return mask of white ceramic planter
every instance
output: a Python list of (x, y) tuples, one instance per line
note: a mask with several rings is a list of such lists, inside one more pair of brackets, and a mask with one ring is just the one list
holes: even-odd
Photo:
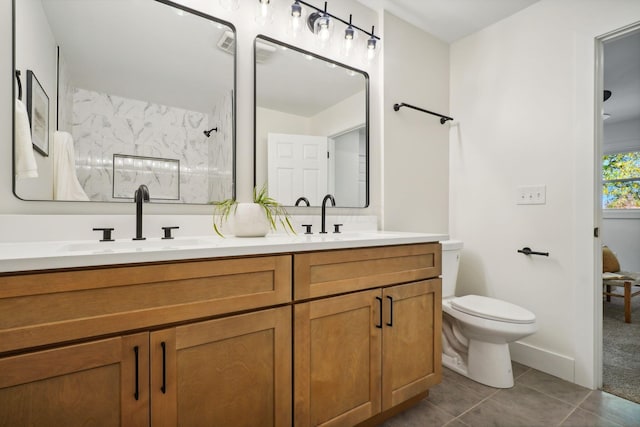
[(254, 203), (238, 203), (233, 216), (233, 234), (237, 237), (263, 237), (269, 232), (270, 226), (263, 207), (261, 205)]

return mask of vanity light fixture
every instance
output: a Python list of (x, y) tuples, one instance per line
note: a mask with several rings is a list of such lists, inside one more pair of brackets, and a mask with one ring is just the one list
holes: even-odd
[(334, 24), (334, 20), (342, 23), (347, 26), (344, 33), (343, 50), (343, 55), (348, 56), (357, 37), (357, 31), (361, 32), (369, 36), (367, 43), (367, 57), (370, 61), (375, 57), (378, 50), (381, 38), (374, 34), (374, 26), (370, 32), (352, 24), (352, 15), (349, 16), (349, 22), (328, 12), (327, 11), (327, 3), (325, 0), (324, 9), (320, 9), (302, 0), (295, 0), (291, 8), (291, 19), (298, 19), (298, 8), (301, 4), (314, 11), (306, 18), (308, 27), (324, 43), (330, 38), (332, 29)]
[(367, 58), (369, 61), (373, 60), (376, 55), (377, 51), (376, 48), (377, 42), (376, 38), (374, 34), (375, 27), (373, 25), (372, 27), (371, 36), (367, 42)]
[(296, 37), (299, 33), (302, 26), (302, 7), (299, 1), (297, 0), (291, 5), (291, 14), (290, 23), (293, 37)]
[(345, 57), (348, 57), (350, 54), (358, 34), (355, 30), (352, 24), (352, 16), (350, 13), (349, 18), (349, 24), (345, 30), (343, 43), (342, 48), (342, 52)]
[(270, 2), (270, 0), (258, 0), (258, 2), (255, 21), (260, 25), (263, 25), (272, 20), (272, 16)]
[(324, 7), (324, 11), (316, 11), (310, 14), (307, 20), (308, 25), (310, 29), (319, 39), (321, 43), (326, 43), (332, 35), (333, 27), (334, 23), (330, 16), (327, 12), (327, 3), (325, 0)]
[(219, 0), (220, 5), (224, 8), (231, 11), (234, 11), (239, 9), (239, 0)]

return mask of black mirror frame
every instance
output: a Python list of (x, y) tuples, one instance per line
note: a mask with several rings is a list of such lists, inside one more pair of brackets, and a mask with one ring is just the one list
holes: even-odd
[[(338, 206), (342, 208), (365, 208), (369, 207), (370, 201), (370, 91), (369, 76), (367, 72), (330, 59), (278, 40), (262, 34), (258, 34), (254, 40), (253, 52), (254, 78), (254, 85), (253, 126), (254, 130), (253, 159), (253, 169), (254, 175), (253, 184), (255, 189), (257, 182), (257, 78), (256, 41), (260, 39), (286, 48), (315, 58), (363, 75), (365, 79), (365, 122), (365, 135), (366, 139), (365, 146), (366, 161), (365, 164), (366, 173), (365, 193), (365, 206)], [(319, 205), (313, 207), (320, 207)]]
[[(233, 158), (232, 165), (232, 199), (236, 199), (237, 189), (237, 134), (236, 130), (237, 124), (237, 100), (236, 96), (237, 92), (237, 42), (233, 47), (234, 52), (233, 67), (232, 124), (232, 154)], [(174, 2), (170, 0), (149, 0), (163, 4), (229, 27), (236, 36), (237, 34), (236, 27), (231, 23), (183, 5)], [(17, 199), (24, 201), (38, 201), (70, 203), (74, 203), (74, 201), (59, 200), (41, 200), (23, 199), (16, 192), (16, 182), (15, 171), (16, 167), (15, 158), (16, 154), (15, 141), (15, 102), (12, 102), (12, 183), (12, 192)], [(12, 94), (12, 99), (16, 100), (16, 84), (15, 79), (18, 78), (16, 72), (16, 0), (12, 0)], [(57, 47), (57, 53), (58, 58), (56, 67), (56, 112), (58, 108), (59, 74), (59, 47)], [(180, 205), (203, 206), (207, 204), (195, 203), (181, 203)], [(101, 203), (120, 204), (120, 202), (102, 201), (91, 201), (94, 203)], [(156, 204), (175, 205), (175, 203), (171, 203), (153, 202)], [(56, 129), (58, 129), (58, 114), (56, 114)]]

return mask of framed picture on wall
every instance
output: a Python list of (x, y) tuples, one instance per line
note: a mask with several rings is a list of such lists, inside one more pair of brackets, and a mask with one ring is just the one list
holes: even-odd
[(27, 108), (31, 129), (33, 145), (36, 151), (45, 156), (49, 156), (49, 98), (34, 74), (32, 70), (27, 70)]

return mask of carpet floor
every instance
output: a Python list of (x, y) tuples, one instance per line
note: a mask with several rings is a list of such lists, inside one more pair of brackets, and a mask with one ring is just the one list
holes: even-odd
[[(632, 303), (631, 323), (624, 323), (624, 307), (623, 298), (612, 298), (611, 302), (603, 302), (603, 390), (607, 392), (635, 402), (640, 404), (640, 295), (631, 299)], [(638, 286), (633, 288), (638, 291)], [(619, 292), (623, 288), (618, 288)]]

